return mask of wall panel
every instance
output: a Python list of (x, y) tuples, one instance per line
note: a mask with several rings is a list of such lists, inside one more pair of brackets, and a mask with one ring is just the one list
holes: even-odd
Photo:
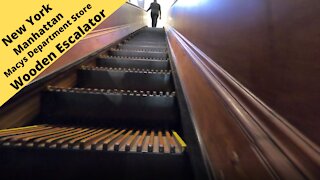
[(320, 53), (320, 0), (284, 0), (280, 1), (274, 0), (198, 0), (192, 1), (178, 0), (171, 10), (169, 21), (170, 25), (187, 38), (227, 71), (258, 97), (285, 118), (300, 131), (319, 145), (320, 139), (318, 133), (320, 126), (320, 113), (319, 109), (320, 95), (320, 65), (319, 61)]

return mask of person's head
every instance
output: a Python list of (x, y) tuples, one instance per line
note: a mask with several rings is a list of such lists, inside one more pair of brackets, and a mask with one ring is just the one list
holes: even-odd
[(157, 0), (154, 0), (155, 3), (157, 3)]

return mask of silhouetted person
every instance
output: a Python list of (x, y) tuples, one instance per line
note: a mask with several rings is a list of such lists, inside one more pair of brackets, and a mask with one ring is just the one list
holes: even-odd
[(150, 4), (150, 6), (148, 10), (147, 10), (148, 12), (151, 8), (151, 15), (152, 23), (152, 27), (156, 27), (157, 25), (157, 20), (159, 16), (161, 20), (161, 8), (159, 4), (158, 5), (157, 0), (154, 0), (154, 2)]

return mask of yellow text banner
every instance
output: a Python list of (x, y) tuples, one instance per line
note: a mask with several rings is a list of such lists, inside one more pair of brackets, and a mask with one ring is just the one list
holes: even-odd
[(0, 106), (1, 106), (30, 82), (49, 66), (102, 22), (126, 2), (125, 0), (92, 0), (70, 1), (42, 0), (43, 1), (27, 0), (12, 0), (3, 2), (0, 8), (0, 21), (1, 25), (0, 38)]

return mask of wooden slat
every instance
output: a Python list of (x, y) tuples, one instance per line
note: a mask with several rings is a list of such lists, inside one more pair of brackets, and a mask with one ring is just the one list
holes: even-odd
[(15, 128), (5, 129), (0, 130), (0, 134), (1, 136), (3, 132), (4, 133), (9, 132), (9, 133), (14, 132), (21, 130), (23, 130), (32, 128), (41, 127), (37, 125), (35, 125), (33, 126), (19, 127)]
[(164, 141), (162, 136), (162, 132), (160, 131), (158, 131), (158, 135), (159, 147), (159, 152), (163, 153), (164, 151)]
[(87, 128), (83, 130), (82, 129), (80, 133), (76, 133), (70, 136), (68, 136), (64, 138), (60, 139), (55, 143), (57, 148), (60, 148), (66, 144), (71, 140), (77, 137), (82, 135), (83, 134), (89, 133), (93, 131), (88, 128)]
[(169, 131), (164, 132), (166, 133), (166, 136), (169, 144), (170, 150), (171, 153), (175, 153), (175, 146), (176, 146), (174, 141), (169, 132)]
[(53, 127), (48, 127), (36, 126), (38, 127), (31, 128), (21, 129), (14, 131), (9, 131), (1, 133), (0, 136), (4, 137), (7, 136), (11, 136), (21, 134), (34, 132), (46, 129), (49, 129)]
[(133, 131), (134, 130), (131, 130), (129, 131), (122, 137), (116, 141), (114, 145), (114, 149), (115, 151), (119, 151), (121, 145), (122, 145), (127, 141), (125, 141)]
[(104, 141), (103, 144), (103, 148), (104, 150), (108, 150), (108, 147), (109, 143), (110, 143), (117, 138), (123, 133), (127, 130), (121, 130), (121, 131), (112, 136)]
[(147, 130), (143, 131), (143, 132), (138, 142), (137, 147), (137, 152), (141, 152), (142, 151), (143, 143), (147, 134)]
[(113, 129), (106, 129), (108, 130), (103, 130), (103, 131), (99, 133), (94, 135), (81, 140), (80, 143), (80, 149), (84, 149), (89, 146), (90, 146), (93, 141), (98, 138), (101, 137), (112, 130)]
[(54, 134), (47, 136), (42, 137), (34, 139), (33, 141), (33, 145), (36, 146), (37, 146), (41, 143), (42, 143), (47, 140), (50, 139), (58, 137), (71, 132), (77, 131), (77, 129), (70, 127), (72, 128), (67, 128), (66, 131), (58, 133), (59, 134)]
[(22, 143), (27, 143), (27, 142), (37, 138), (46, 137), (50, 136), (51, 135), (61, 133), (69, 130), (66, 128), (56, 128), (58, 129), (53, 129), (48, 131), (48, 132), (41, 134), (35, 135), (31, 135), (27, 137), (21, 139)]
[(150, 138), (148, 144), (148, 152), (153, 152), (154, 140), (154, 134), (155, 134), (153, 130), (152, 130), (150, 134)]
[(139, 134), (140, 132), (138, 129), (134, 134), (134, 136), (133, 134), (127, 142), (126, 141), (125, 151), (130, 151), (131, 147), (134, 142), (134, 141)]
[(120, 130), (116, 129), (111, 132), (105, 135), (101, 136), (101, 137), (94, 140), (91, 145), (91, 149), (96, 150), (102, 143), (103, 145), (104, 140), (108, 138), (119, 131)]
[(71, 148), (72, 148), (79, 145), (80, 148), (80, 144), (82, 140), (89, 138), (91, 138), (91, 137), (104, 131), (103, 129), (94, 129), (96, 130), (85, 135), (83, 135), (68, 142), (68, 147)]
[(54, 128), (49, 127), (47, 128), (46, 128), (39, 130), (26, 133), (22, 134), (14, 135), (6, 137), (0, 139), (1, 142), (6, 142), (10, 141), (10, 143), (14, 143), (18, 141), (22, 138), (32, 135), (36, 135), (44, 133), (48, 131), (49, 130), (56, 129)]
[(73, 131), (67, 132), (60, 135), (58, 135), (54, 137), (48, 139), (44, 142), (46, 147), (49, 147), (54, 144), (58, 141), (80, 133), (84, 131), (89, 130), (87, 129), (78, 128)]
[(73, 146), (75, 146), (79, 145), (81, 140), (84, 139), (88, 138), (94, 135), (103, 131), (103, 129), (93, 129), (93, 131), (89, 132), (78, 137), (73, 139), (72, 140), (68, 142), (68, 146), (69, 148), (73, 148)]

